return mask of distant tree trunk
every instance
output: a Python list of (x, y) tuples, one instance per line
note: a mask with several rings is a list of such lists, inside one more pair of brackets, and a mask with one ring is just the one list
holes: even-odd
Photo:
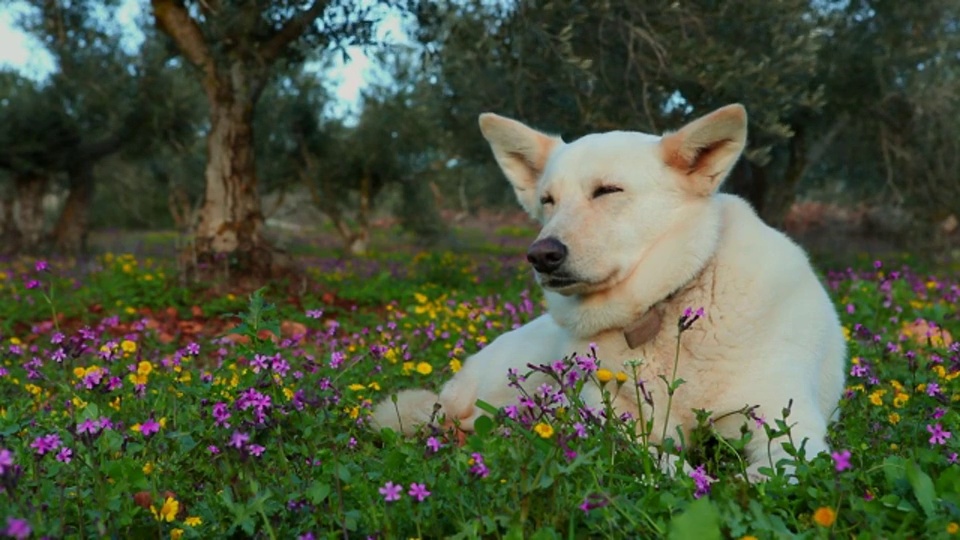
[(724, 191), (737, 195), (747, 200), (757, 213), (762, 215), (765, 206), (768, 188), (767, 175), (766, 169), (746, 159), (742, 158), (736, 165), (724, 185)]
[(16, 223), (15, 214), (15, 199), (13, 195), (0, 198), (0, 255), (9, 255), (15, 252), (20, 247), (21, 241), (21, 235)]
[(765, 204), (760, 216), (771, 226), (782, 229), (787, 215), (796, 198), (800, 182), (805, 174), (808, 162), (807, 150), (803, 134), (799, 128), (795, 128), (795, 133), (789, 143), (789, 155), (787, 165), (782, 179), (774, 185), (774, 189), (770, 189), (767, 195)]
[(37, 252), (43, 239), (44, 219), (42, 203), (49, 177), (41, 173), (20, 173), (14, 179), (16, 198), (16, 218), (17, 228), (20, 233), (20, 245), (18, 251)]
[(92, 163), (86, 162), (80, 162), (73, 165), (68, 171), (68, 180), (69, 192), (60, 215), (52, 233), (52, 239), (55, 248), (58, 252), (75, 255), (85, 255), (88, 249), (87, 240), (90, 226), (89, 219), (89, 212), (92, 204), (95, 186)]
[(270, 278), (273, 274), (274, 250), (263, 235), (264, 222), (258, 193), (254, 159), (253, 132), (253, 101), (220, 94), (218, 99), (211, 102), (211, 128), (207, 142), (208, 157), (205, 172), (205, 197), (194, 232), (197, 261), (202, 265), (226, 256), (239, 273), (261, 280)]

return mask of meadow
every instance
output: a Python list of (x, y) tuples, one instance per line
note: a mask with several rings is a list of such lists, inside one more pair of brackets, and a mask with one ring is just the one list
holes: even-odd
[[(129, 253), (105, 252), (88, 261), (23, 258), (0, 261), (0, 537), (25, 538), (526, 538), (948, 538), (960, 535), (960, 356), (957, 271), (902, 258), (820, 266), (849, 338), (848, 380), (837, 423), (830, 430), (832, 455), (797, 461), (795, 483), (780, 475), (758, 485), (744, 482), (740, 451), (747, 439), (722, 440), (711, 432), (708, 410), (690, 441), (671, 438), (660, 450), (682, 456), (694, 470), (667, 474), (657, 464), (641, 419), (614, 417), (604, 422), (577, 405), (576, 389), (590, 378), (612, 386), (634, 382), (586, 350), (538, 369), (554, 374), (558, 383), (483, 421), (467, 436), (427, 429), (411, 439), (373, 431), (366, 423), (372, 405), (402, 387), (438, 388), (472, 352), (542, 312), (541, 298), (521, 254), (532, 232), (505, 228), (470, 241), (468, 248), (430, 252), (394, 246), (388, 232), (373, 256), (341, 260), (327, 246), (305, 246), (297, 252), (307, 279), (274, 284), (248, 295), (211, 284), (180, 284), (170, 259), (137, 243)], [(745, 403), (743, 419), (791, 444), (789, 407), (777, 418), (755, 418)]]

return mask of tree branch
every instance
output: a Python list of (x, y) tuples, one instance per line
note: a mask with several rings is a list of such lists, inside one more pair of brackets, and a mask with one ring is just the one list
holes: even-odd
[(265, 41), (260, 49), (260, 57), (264, 64), (269, 65), (275, 61), (289, 44), (301, 36), (309, 25), (310, 25), (321, 15), (329, 3), (325, 0), (315, 0), (308, 9), (291, 18), (275, 33)]
[(199, 24), (190, 16), (182, 0), (151, 0), (155, 20), (159, 29), (172, 38), (178, 48), (187, 60), (203, 71), (203, 85), (209, 96), (216, 88), (217, 74), (216, 63), (204, 38)]

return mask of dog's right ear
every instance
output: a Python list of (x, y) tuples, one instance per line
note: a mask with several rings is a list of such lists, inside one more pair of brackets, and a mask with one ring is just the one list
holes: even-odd
[(479, 116), (479, 123), (482, 134), (490, 145), (495, 157), (503, 172), (514, 188), (518, 199), (522, 207), (533, 216), (537, 215), (539, 204), (536, 191), (537, 182), (542, 174), (548, 158), (556, 146), (563, 143), (560, 138), (546, 135), (517, 121), (491, 113), (484, 113)]

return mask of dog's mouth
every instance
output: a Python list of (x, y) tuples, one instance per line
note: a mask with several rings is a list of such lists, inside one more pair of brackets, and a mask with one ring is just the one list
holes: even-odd
[(548, 275), (540, 274), (540, 283), (543, 288), (552, 290), (558, 292), (564, 292), (584, 283), (580, 280), (566, 275)]

